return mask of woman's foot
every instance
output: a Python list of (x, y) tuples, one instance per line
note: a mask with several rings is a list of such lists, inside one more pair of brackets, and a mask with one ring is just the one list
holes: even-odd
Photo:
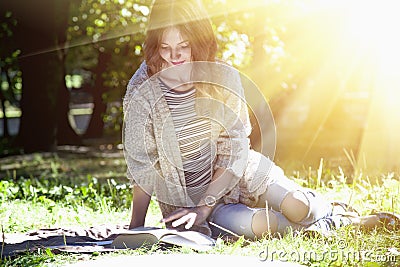
[(364, 229), (369, 230), (375, 228), (383, 228), (388, 230), (393, 231), (400, 229), (400, 217), (399, 215), (387, 212), (374, 212), (370, 215), (357, 217), (352, 218), (353, 225), (359, 226)]
[(370, 230), (376, 228), (383, 228), (391, 231), (400, 230), (400, 216), (396, 214), (385, 212), (375, 212), (370, 215), (364, 216), (358, 216), (358, 214), (352, 211), (348, 212), (344, 212), (340, 214), (333, 215), (319, 220), (308, 227), (304, 231), (307, 235), (312, 236), (318, 235), (327, 237), (332, 235), (334, 231), (342, 227), (349, 225), (360, 227), (361, 229)]
[(333, 211), (332, 209), (332, 215), (341, 215), (347, 217), (351, 220), (353, 225), (361, 227), (365, 229), (381, 228), (382, 227), (392, 231), (400, 228), (400, 215), (392, 213), (386, 212), (372, 212), (371, 215), (364, 216), (360, 216), (357, 210), (346, 204), (342, 202), (332, 202)]
[(380, 225), (391, 231), (393, 231), (400, 230), (400, 215), (398, 214), (386, 212), (373, 212), (372, 215), (376, 216), (378, 220)]
[(352, 221), (352, 225), (362, 227), (360, 228), (367, 229), (372, 229), (376, 227), (380, 226), (379, 220), (378, 216), (374, 215), (369, 215), (365, 216), (355, 217), (351, 218)]

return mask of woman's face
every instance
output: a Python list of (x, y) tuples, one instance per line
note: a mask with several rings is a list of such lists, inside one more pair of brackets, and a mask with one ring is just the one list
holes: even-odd
[(163, 34), (159, 51), (160, 55), (166, 63), (164, 68), (170, 67), (182, 64), (186, 62), (191, 62), (192, 55), (189, 41), (182, 36), (178, 28), (172, 27), (165, 30)]

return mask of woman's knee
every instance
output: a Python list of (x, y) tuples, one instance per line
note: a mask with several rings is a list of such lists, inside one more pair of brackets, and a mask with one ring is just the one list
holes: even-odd
[(290, 221), (298, 223), (301, 222), (308, 217), (310, 210), (310, 202), (306, 195), (301, 191), (296, 190), (289, 193), (287, 195), (283, 200), (281, 204), (281, 211)]
[(253, 215), (252, 222), (252, 230), (258, 239), (259, 238), (263, 237), (265, 234), (278, 232), (277, 231), (278, 225), (278, 221), (276, 215), (270, 211), (264, 210), (265, 209), (260, 209)]

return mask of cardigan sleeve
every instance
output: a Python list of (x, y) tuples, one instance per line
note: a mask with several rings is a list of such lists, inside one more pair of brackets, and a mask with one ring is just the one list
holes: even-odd
[(147, 74), (147, 63), (143, 61), (130, 80), (123, 100), (124, 122), (123, 134), (124, 154), (127, 167), (127, 177), (132, 184), (144, 185), (150, 185), (154, 187), (154, 183), (159, 166), (152, 123), (150, 119), (150, 108), (146, 107), (146, 100), (141, 98), (138, 88), (150, 78)]
[(145, 185), (154, 187), (155, 181), (159, 176), (160, 170), (158, 156), (151, 117), (151, 110), (148, 103), (144, 99), (142, 100), (132, 97), (126, 105), (124, 117), (123, 139), (124, 143), (124, 154), (127, 167), (127, 176), (130, 180), (132, 184), (137, 184), (144, 187)]

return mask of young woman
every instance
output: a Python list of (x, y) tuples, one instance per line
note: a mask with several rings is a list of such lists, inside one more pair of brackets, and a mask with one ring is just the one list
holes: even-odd
[(373, 227), (384, 222), (395, 222), (387, 213), (362, 217), (349, 213), (344, 205), (329, 203), (316, 193), (300, 186), (286, 177), (281, 169), (268, 158), (252, 149), (249, 143), (250, 124), (239, 73), (229, 66), (216, 60), (217, 44), (210, 20), (200, 2), (196, 0), (168, 1), (159, 0), (154, 3), (151, 11), (144, 48), (145, 60), (130, 81), (124, 100), (125, 123), (124, 128), (124, 149), (128, 170), (128, 177), (133, 183), (133, 198), (130, 228), (143, 226), (152, 193), (156, 195), (163, 217), (162, 221), (169, 227), (195, 230), (214, 237), (227, 232), (253, 239), (268, 233), (283, 234), (289, 230), (311, 229), (322, 231), (350, 224), (355, 224)]

